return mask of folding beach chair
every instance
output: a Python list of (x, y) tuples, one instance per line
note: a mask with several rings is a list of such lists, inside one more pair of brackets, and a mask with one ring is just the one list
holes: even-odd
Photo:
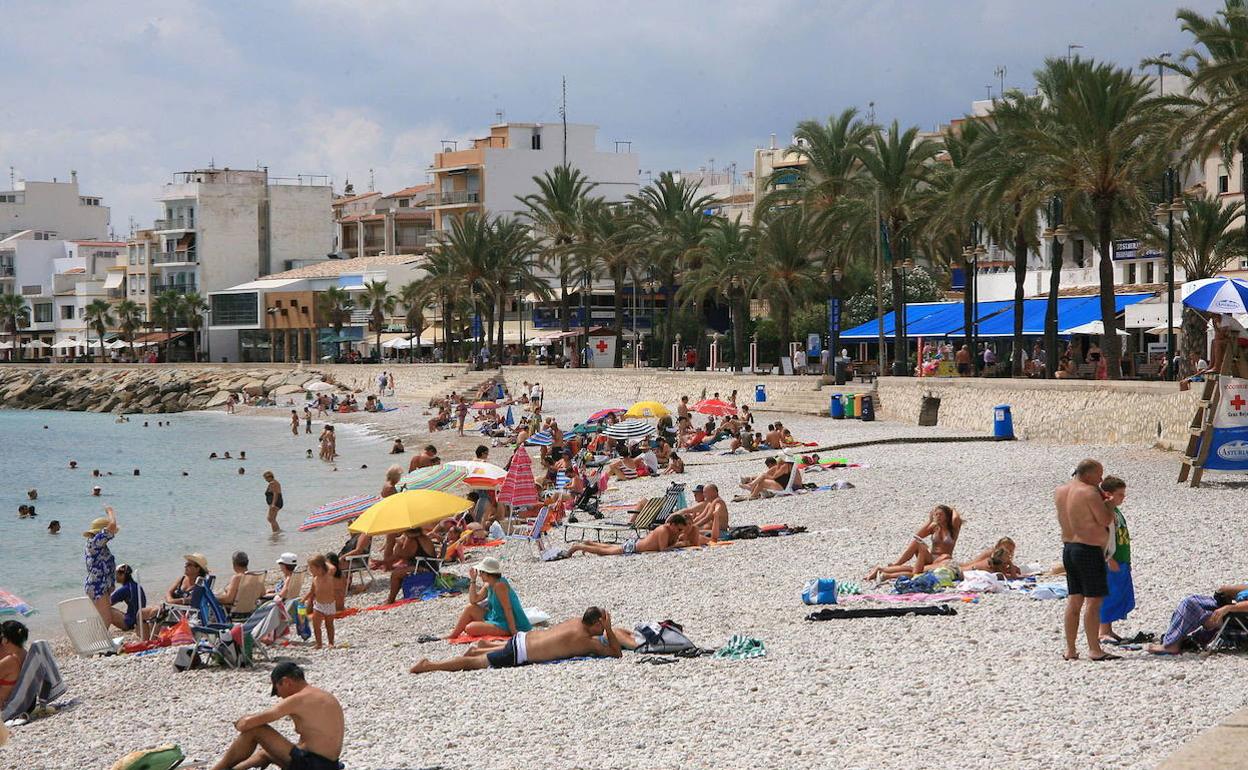
[(291, 618), (286, 605), (282, 602), (268, 601), (257, 608), (243, 624), (244, 631), (256, 640), (264, 644), (273, 645), (288, 635), (291, 627)]
[(3, 708), (0, 712), (0, 722), (21, 718), (29, 718), (29, 714), (38, 706), (45, 705), (61, 697), (67, 690), (48, 641), (38, 640), (31, 643), (8, 699), (2, 704)]
[(508, 539), (523, 540), (535, 544), (539, 557), (545, 548), (544, 541), (545, 530), (550, 523), (553, 512), (553, 506), (542, 506), (528, 533), (516, 533), (509, 535)]
[(802, 489), (795, 486), (797, 477), (799, 476), (799, 465), (797, 461), (786, 461), (791, 462), (792, 466), (789, 475), (788, 483), (784, 489), (773, 493), (773, 496), (780, 497), (792, 496)]
[(94, 604), (84, 596), (58, 602), (58, 611), (66, 633), (78, 654), (82, 657), (115, 654), (121, 650), (122, 637), (111, 638)]
[(229, 616), (231, 620), (243, 620), (249, 617), (258, 606), (265, 591), (265, 570), (246, 572), (239, 585), (235, 599), (229, 610)]
[[(683, 508), (685, 484), (673, 482), (662, 497), (648, 499), (628, 522), (613, 522), (607, 521), (587, 523), (567, 523), (564, 528), (565, 542), (581, 541), (593, 537), (600, 542), (619, 542), (624, 538), (642, 537), (660, 523), (665, 522), (670, 515)], [(580, 536), (573, 537), (571, 531), (576, 530)]]
[(1248, 645), (1248, 613), (1228, 613), (1222, 625), (1216, 634), (1205, 647), (1208, 652), (1239, 650), (1245, 649)]
[(368, 585), (366, 589), (372, 587), (376, 580), (375, 576), (371, 569), (369, 564), (370, 558), (370, 554), (357, 554), (347, 557), (343, 565), (348, 577), (348, 591), (357, 573), (365, 573), (368, 577)]

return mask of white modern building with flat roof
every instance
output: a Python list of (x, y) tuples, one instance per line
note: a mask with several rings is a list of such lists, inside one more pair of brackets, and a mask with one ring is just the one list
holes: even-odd
[(71, 181), (16, 181), (10, 190), (0, 190), (0, 239), (27, 230), (48, 232), (56, 239), (85, 239), (102, 240), (109, 237), (110, 209), (103, 205), (100, 197), (80, 194), (76, 171), (71, 173)]

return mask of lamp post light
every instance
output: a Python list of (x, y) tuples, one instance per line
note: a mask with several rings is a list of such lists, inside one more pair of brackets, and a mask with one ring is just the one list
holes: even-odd
[(527, 350), (524, 326), (524, 303), (525, 295), (522, 290), (517, 290), (514, 295), (516, 300), (520, 326), (520, 354), (521, 360), (527, 362)]

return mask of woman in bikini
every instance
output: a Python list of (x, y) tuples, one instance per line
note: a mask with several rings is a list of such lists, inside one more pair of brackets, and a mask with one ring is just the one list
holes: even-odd
[(1014, 541), (1008, 537), (1002, 537), (994, 546), (979, 553), (974, 559), (960, 565), (960, 569), (964, 572), (968, 570), (981, 570), (1000, 574), (1007, 579), (1020, 577), (1021, 569), (1014, 563), (1015, 547)]
[(271, 527), (272, 532), (276, 533), (281, 531), (277, 521), (277, 515), (284, 505), (281, 484), (276, 479), (272, 471), (265, 471), (263, 475), (264, 480), (268, 483), (264, 495), (267, 506), (267, 519)]
[(15, 686), (27, 653), (25, 646), (29, 631), (24, 624), (13, 620), (9, 620), (0, 624), (0, 706), (6, 702)]
[[(953, 553), (962, 524), (962, 519), (953, 509), (945, 505), (937, 505), (931, 510), (928, 521), (913, 535), (911, 543), (891, 565), (874, 567), (866, 576), (865, 580), (882, 580), (921, 574), (928, 567), (952, 560)], [(924, 539), (930, 537), (930, 544)]]

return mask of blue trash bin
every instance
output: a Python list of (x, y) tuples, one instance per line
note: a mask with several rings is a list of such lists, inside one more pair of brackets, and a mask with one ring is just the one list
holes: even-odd
[(860, 418), (863, 421), (874, 421), (873, 397), (869, 394), (866, 394), (861, 397)]
[(994, 406), (994, 431), (993, 435), (995, 440), (1014, 440), (1015, 436), (1013, 430), (1011, 408), (1008, 404)]
[(844, 419), (845, 415), (844, 405), (842, 399), (842, 394), (837, 393), (831, 396), (830, 405), (830, 416), (834, 419)]
[(755, 395), (755, 399), (757, 403), (767, 402), (765, 384), (756, 384)]

